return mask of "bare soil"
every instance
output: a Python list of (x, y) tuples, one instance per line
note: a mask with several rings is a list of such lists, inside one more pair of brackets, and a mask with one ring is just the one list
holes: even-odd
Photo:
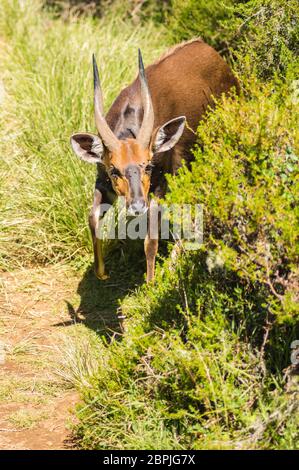
[(96, 372), (98, 365), (92, 346), (104, 337), (109, 341), (113, 338), (122, 334), (123, 329), (118, 318), (119, 310), (119, 301), (143, 281), (144, 260), (139, 257), (132, 270), (128, 263), (123, 270), (119, 270), (119, 259), (109, 265), (111, 278), (101, 283), (94, 275), (92, 266), (89, 266), (83, 274), (75, 273), (69, 266), (58, 264), (48, 267), (23, 268), (12, 272), (0, 272), (0, 449), (66, 449), (75, 448), (75, 442), (70, 431), (75, 420), (74, 408), (80, 399), (75, 387), (81, 387), (85, 382), (86, 374)]
[(70, 430), (70, 425), (75, 419), (72, 411), (79, 398), (77, 392), (61, 379), (55, 372), (60, 338), (59, 331), (64, 330), (66, 325), (76, 327), (76, 318), (71, 318), (67, 307), (69, 300), (73, 298), (79, 279), (67, 269), (61, 266), (47, 268), (24, 269), (11, 273), (0, 273), (0, 449), (66, 449), (73, 448)]

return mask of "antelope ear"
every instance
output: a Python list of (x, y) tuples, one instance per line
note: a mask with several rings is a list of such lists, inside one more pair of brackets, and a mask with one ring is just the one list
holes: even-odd
[(171, 120), (167, 122), (161, 127), (156, 131), (153, 141), (152, 148), (154, 154), (160, 153), (169, 150), (174, 147), (182, 135), (185, 127), (186, 120), (186, 116), (181, 116)]
[(101, 140), (97, 135), (88, 133), (76, 133), (71, 136), (70, 142), (73, 150), (80, 159), (86, 161), (90, 163), (97, 163), (102, 162), (104, 152), (104, 148), (103, 144)]

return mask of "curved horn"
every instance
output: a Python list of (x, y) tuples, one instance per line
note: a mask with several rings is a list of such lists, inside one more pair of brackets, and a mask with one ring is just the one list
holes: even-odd
[(141, 95), (143, 108), (144, 112), (142, 124), (138, 134), (137, 139), (140, 144), (143, 148), (147, 148), (149, 145), (151, 137), (153, 131), (154, 121), (154, 112), (151, 97), (146, 78), (145, 73), (144, 66), (140, 49), (138, 49), (139, 69), (139, 76), (141, 88)]
[(96, 126), (99, 134), (102, 140), (105, 145), (110, 151), (116, 151), (119, 147), (119, 142), (118, 140), (110, 128), (104, 116), (103, 102), (103, 98), (100, 83), (97, 64), (94, 53), (93, 56), (93, 67), (94, 89), (94, 113)]

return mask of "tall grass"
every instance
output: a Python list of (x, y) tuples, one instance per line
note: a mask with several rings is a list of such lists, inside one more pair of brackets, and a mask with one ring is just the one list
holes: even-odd
[(0, 109), (0, 150), (1, 154), (0, 167), (0, 220), (1, 234), (0, 267), (8, 269), (19, 264), (39, 262), (54, 262), (60, 259), (75, 259), (78, 265), (85, 262), (90, 252), (90, 243), (86, 220), (93, 193), (95, 167), (79, 162), (70, 150), (69, 138), (72, 133), (80, 130), (93, 131), (91, 55), (95, 51), (98, 60), (107, 109), (121, 89), (136, 76), (137, 48), (142, 48), (146, 64), (158, 56), (165, 47), (164, 31), (150, 22), (144, 27), (125, 22), (113, 15), (113, 11), (103, 19), (70, 16), (67, 20), (55, 19), (44, 9), (42, 0), (3, 0), (0, 5), (1, 56), (0, 77), (4, 87), (5, 96)]

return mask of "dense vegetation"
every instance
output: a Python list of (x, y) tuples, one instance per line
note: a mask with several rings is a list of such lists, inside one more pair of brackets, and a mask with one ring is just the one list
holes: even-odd
[(199, 35), (218, 49), (230, 61), (241, 83), (240, 97), (223, 98), (199, 125), (192, 169), (182, 168), (177, 176), (169, 179), (170, 190), (166, 198), (169, 203), (202, 203), (204, 208), (204, 245), (197, 251), (180, 250), (175, 261), (172, 255), (161, 257), (155, 285), (136, 288), (119, 303), (126, 318), (125, 331), (118, 340), (100, 337), (92, 349), (100, 368), (79, 386), (84, 400), (78, 411), (79, 423), (75, 430), (79, 445), (85, 448), (127, 449), (240, 448), (298, 448), (299, 392), (295, 366), (290, 366), (291, 342), (299, 338), (298, 319), (298, 221), (299, 101), (298, 80), (299, 13), (296, 0), (262, 0), (211, 2), (174, 0), (158, 11), (148, 0), (144, 6), (151, 14), (134, 17), (124, 14), (119, 2), (109, 2), (109, 13), (101, 12), (100, 18), (85, 14), (73, 16), (71, 9), (65, 18), (41, 8), (41, 1), (30, 2), (23, 11), (17, 0), (4, 0), (0, 7), (1, 47), (5, 57), (0, 66), (6, 93), (1, 120), (2, 145), (0, 167), (2, 179), (0, 221), (2, 227), (0, 263), (3, 268), (12, 268), (17, 263), (47, 263), (68, 258), (79, 269), (90, 262), (90, 246), (85, 221), (92, 188), (92, 170), (71, 156), (67, 139), (74, 130), (92, 129), (90, 50), (96, 50), (100, 58), (102, 79), (108, 106), (119, 89), (136, 74), (136, 49), (141, 46), (147, 63), (159, 54), (169, 43)]
[(255, 67), (259, 75), (265, 78), (271, 77), (276, 70), (283, 74), (292, 60), (296, 60), (296, 54), (298, 54), (298, 0), (283, 1), (277, 0), (228, 0), (221, 2), (214, 0), (207, 2), (203, 0), (173, 0), (173, 11), (170, 19), (171, 33), (175, 40), (189, 39), (194, 36), (200, 36), (219, 50), (223, 55), (238, 57), (238, 67), (244, 71), (244, 66), (248, 64), (244, 60), (247, 55), (247, 60)]

